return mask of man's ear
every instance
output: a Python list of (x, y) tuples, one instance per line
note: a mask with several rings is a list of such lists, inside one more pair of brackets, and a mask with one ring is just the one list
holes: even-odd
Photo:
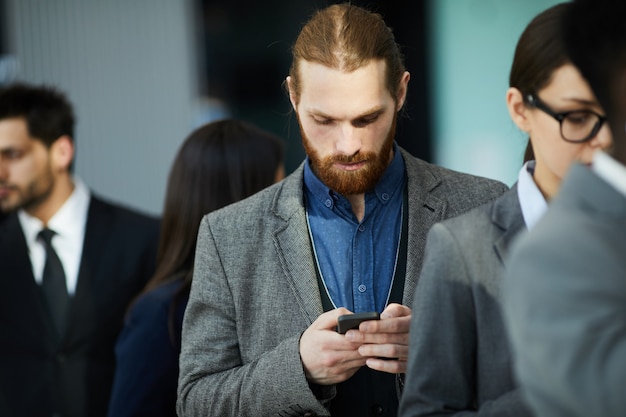
[(296, 111), (297, 103), (297, 99), (293, 84), (292, 77), (287, 75), (286, 79), (287, 87), (289, 94), (289, 98), (293, 108), (295, 112)]
[(514, 87), (510, 87), (506, 93), (506, 102), (510, 117), (520, 130), (528, 133), (530, 129), (530, 122), (528, 118), (528, 108), (525, 102), (521, 91)]
[(405, 71), (400, 81), (400, 85), (398, 90), (397, 105), (396, 111), (400, 111), (404, 104), (406, 100), (406, 96), (408, 91), (408, 83), (410, 79), (410, 73), (407, 71)]
[(67, 134), (59, 137), (56, 141), (54, 141), (50, 148), (51, 159), (53, 168), (60, 171), (69, 171), (69, 167), (70, 167), (74, 157), (74, 145), (72, 140)]

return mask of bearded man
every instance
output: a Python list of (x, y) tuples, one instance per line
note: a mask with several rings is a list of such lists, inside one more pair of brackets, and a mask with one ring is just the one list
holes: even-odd
[[(304, 26), (293, 47), (293, 63), (285, 84), (299, 124), (307, 157), (303, 164), (284, 180), (239, 203), (206, 216), (200, 227), (192, 288), (183, 326), (178, 405), (179, 416), (337, 416), (396, 415), (409, 346), (410, 303), (418, 280), (426, 235), (432, 224), (496, 198), (508, 188), (502, 183), (444, 169), (413, 157), (394, 143), (396, 119), (405, 102), (409, 77), (392, 33), (379, 15), (347, 3), (322, 9)], [(366, 322), (342, 335), (335, 330), (340, 315), (374, 311), (380, 313), (380, 320)]]

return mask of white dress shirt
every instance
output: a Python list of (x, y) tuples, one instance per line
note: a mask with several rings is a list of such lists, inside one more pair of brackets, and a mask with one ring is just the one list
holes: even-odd
[[(74, 178), (75, 187), (73, 193), (49, 221), (47, 227), (56, 233), (52, 239), (52, 245), (62, 263), (66, 277), (68, 294), (74, 295), (76, 288), (82, 254), (87, 215), (90, 199), (90, 191), (79, 178)], [(46, 256), (43, 242), (37, 238), (44, 225), (40, 220), (30, 215), (23, 210), (18, 210), (18, 217), (25, 236), (35, 280), (39, 284), (41, 285)]]
[(517, 191), (522, 213), (526, 227), (529, 231), (547, 210), (547, 202), (533, 179), (533, 175), (535, 167), (535, 160), (526, 162), (519, 172), (517, 186)]

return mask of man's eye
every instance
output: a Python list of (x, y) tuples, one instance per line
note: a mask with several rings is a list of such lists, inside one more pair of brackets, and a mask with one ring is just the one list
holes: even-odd
[(314, 122), (319, 125), (328, 125), (332, 123), (332, 120), (324, 118), (324, 119), (313, 118)]
[(377, 120), (378, 116), (372, 116), (370, 117), (362, 118), (354, 121), (353, 124), (356, 127), (364, 127), (375, 122)]

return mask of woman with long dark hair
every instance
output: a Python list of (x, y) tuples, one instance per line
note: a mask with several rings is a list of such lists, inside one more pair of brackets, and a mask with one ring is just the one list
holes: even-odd
[(181, 146), (170, 171), (163, 212), (156, 272), (142, 292), (131, 305), (116, 346), (116, 373), (108, 413), (111, 417), (134, 416), (176, 416), (175, 408), (182, 321), (189, 294), (193, 270), (197, 232), (203, 215), (245, 198), (281, 179), (283, 175), (284, 144), (279, 137), (248, 123), (227, 118), (207, 124), (193, 131)]
[(527, 153), (515, 185), (496, 200), (459, 216), (434, 225), (428, 235), (422, 268), (413, 303), (407, 376), (400, 409), (401, 417), (431, 416), (532, 416), (514, 376), (508, 336), (503, 321), (501, 289), (510, 248), (515, 239), (526, 230), (533, 228), (559, 190), (563, 177), (574, 163), (590, 163), (595, 152), (611, 145), (612, 139), (604, 114), (590, 87), (569, 58), (562, 36), (562, 17), (572, 4), (562, 3), (543, 11), (529, 23), (518, 41), (510, 74), (510, 86), (506, 94), (506, 102), (511, 118), (518, 128), (528, 134), (533, 153)]

